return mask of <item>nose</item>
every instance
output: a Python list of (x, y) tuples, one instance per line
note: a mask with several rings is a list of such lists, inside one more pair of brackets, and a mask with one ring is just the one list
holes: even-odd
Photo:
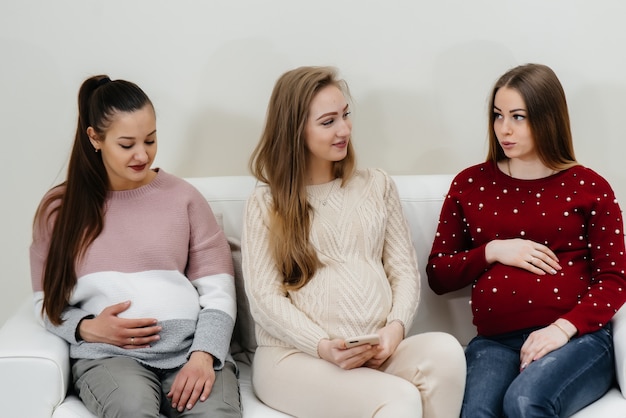
[(338, 128), (337, 135), (340, 137), (346, 137), (350, 136), (351, 132), (352, 125), (350, 120), (348, 119), (342, 119), (340, 123), (339, 130)]
[(512, 132), (510, 119), (506, 118), (502, 118), (499, 122), (500, 127), (499, 128), (500, 133), (504, 135), (510, 134)]
[(135, 160), (141, 163), (143, 163), (147, 162), (149, 158), (149, 154), (144, 146), (138, 146), (136, 150), (134, 157)]

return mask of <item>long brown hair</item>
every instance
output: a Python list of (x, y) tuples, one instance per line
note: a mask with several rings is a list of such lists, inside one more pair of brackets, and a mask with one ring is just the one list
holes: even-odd
[[(295, 290), (307, 284), (321, 264), (309, 240), (312, 213), (312, 209), (307, 200), (305, 175), (306, 171), (307, 149), (304, 134), (311, 103), (315, 95), (324, 87), (336, 86), (349, 98), (349, 90), (345, 81), (338, 79), (336, 71), (333, 67), (300, 67), (283, 74), (276, 82), (268, 106), (265, 125), (261, 138), (250, 159), (250, 170), (257, 179), (269, 185), (273, 202), (269, 228), (271, 232), (270, 243), (275, 263), (283, 276), (283, 282), (286, 289)], [(347, 150), (347, 156), (342, 160), (333, 163), (333, 175), (345, 183), (353, 173), (355, 168), (354, 151), (350, 140)]]
[[(52, 324), (59, 325), (63, 322), (62, 314), (68, 304), (77, 279), (76, 274), (76, 264), (86, 249), (101, 232), (103, 227), (104, 204), (109, 186), (109, 180), (100, 153), (95, 152), (87, 134), (87, 128), (92, 126), (100, 141), (104, 140), (106, 132), (115, 114), (119, 112), (132, 112), (152, 104), (148, 97), (136, 84), (123, 80), (111, 81), (105, 74), (88, 78), (81, 84), (78, 97), (78, 121), (65, 182), (54, 188), (40, 205), (35, 216), (35, 222), (48, 222), (51, 216), (56, 214), (43, 274), (43, 309)], [(57, 201), (61, 202), (51, 209), (51, 204)]]
[(489, 116), (489, 148), (487, 161), (497, 162), (507, 158), (496, 137), (494, 129), (495, 114), (493, 110), (495, 97), (498, 90), (504, 87), (516, 90), (521, 96), (524, 101), (527, 112), (527, 118), (538, 156), (545, 166), (554, 170), (562, 170), (578, 164), (575, 157), (566, 98), (563, 88), (555, 73), (547, 66), (539, 64), (526, 64), (514, 68), (506, 72), (495, 84), (492, 91), (488, 110)]

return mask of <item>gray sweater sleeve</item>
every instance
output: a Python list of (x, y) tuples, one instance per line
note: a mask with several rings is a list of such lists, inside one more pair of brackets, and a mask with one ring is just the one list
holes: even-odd
[(214, 369), (218, 370), (222, 368), (229, 353), (230, 341), (234, 326), (234, 321), (232, 317), (222, 310), (210, 309), (204, 309), (200, 313), (192, 346), (190, 347), (189, 354), (195, 351), (203, 351), (211, 354), (214, 358)]
[(43, 319), (45, 327), (48, 331), (62, 338), (72, 344), (80, 344), (83, 340), (77, 340), (77, 328), (81, 320), (87, 318), (93, 318), (93, 315), (79, 308), (68, 306), (62, 314), (63, 323), (58, 326), (52, 324), (46, 315), (43, 315)]

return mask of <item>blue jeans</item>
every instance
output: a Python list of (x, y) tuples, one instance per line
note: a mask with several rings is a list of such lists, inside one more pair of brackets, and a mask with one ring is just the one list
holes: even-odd
[(534, 329), (524, 330), (492, 337), (476, 336), (469, 344), (466, 350), (467, 370), (467, 378), (461, 417), (465, 418), (500, 417), (514, 418), (555, 417), (568, 417), (603, 396), (611, 386), (614, 380), (614, 359), (612, 335), (610, 325), (598, 331), (572, 339), (569, 343), (527, 366), (524, 371), (520, 373), (520, 348)]

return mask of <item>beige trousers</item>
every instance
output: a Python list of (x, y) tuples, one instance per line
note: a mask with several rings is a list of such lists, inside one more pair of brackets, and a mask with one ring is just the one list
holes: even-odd
[(463, 348), (455, 338), (448, 334), (439, 332), (432, 332), (412, 336), (402, 341), (393, 355), (377, 370), (364, 367), (350, 370), (344, 370), (325, 360), (312, 357), (294, 349), (275, 347), (258, 347), (254, 359), (252, 380), (256, 395), (268, 406), (299, 418), (337, 417), (342, 418), (352, 417), (401, 418), (405, 417), (446, 418), (459, 418), (464, 389), (466, 372)]

